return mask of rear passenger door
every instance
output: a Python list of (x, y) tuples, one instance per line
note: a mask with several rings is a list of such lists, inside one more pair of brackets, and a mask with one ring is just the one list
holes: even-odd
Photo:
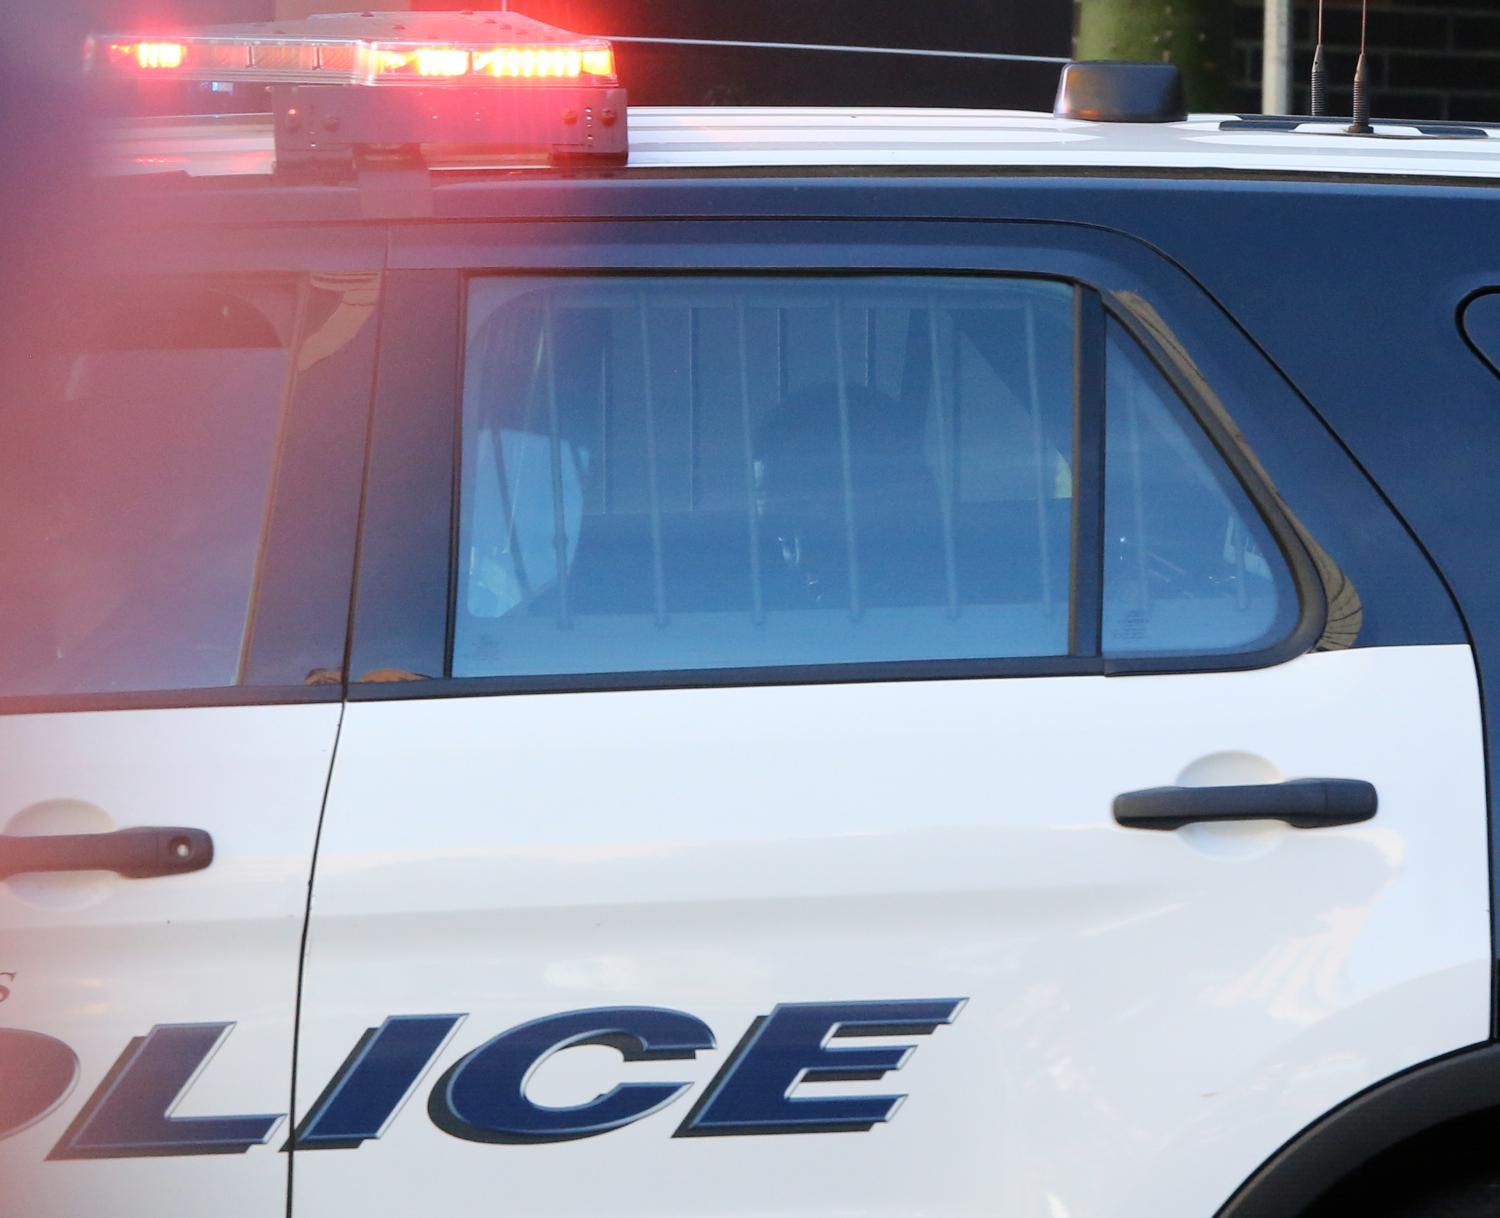
[(255, 239), (179, 227), (130, 229), (86, 261), (56, 346), (35, 352), (37, 395), (10, 393), (0, 414), (0, 566), (0, 1012), (0, 1210), (29, 1218), (214, 1214), (271, 1218), (287, 1207), (287, 1162), (275, 1140), (288, 1112), (301, 933), (316, 834), (340, 720), (342, 669), (383, 250), (378, 234), (259, 232)]
[(593, 1215), (1211, 1214), (1274, 1148), (1321, 1112), (1388, 1073), (1487, 1036), (1489, 1017), (1484, 788), (1473, 661), (1439, 582), (1370, 486), (1245, 337), (1174, 268), (1122, 237), (1059, 225), (616, 224), (415, 228), (397, 234), (371, 457), (348, 709), (327, 808), (307, 949), (294, 1150), (294, 1213)]

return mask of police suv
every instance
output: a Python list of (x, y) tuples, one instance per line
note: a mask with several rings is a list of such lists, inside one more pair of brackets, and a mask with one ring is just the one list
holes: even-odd
[(91, 41), (94, 77), (265, 90), (271, 116), (131, 122), (109, 143), (61, 349), (39, 355), (50, 390), (0, 412), (6, 590), (0, 612), (0, 1209), (5, 1218), (480, 1218), (1272, 1218), (1490, 1213), (1500, 1177), (1490, 788), (1500, 689), (1500, 130), (1479, 126), (1186, 115), (1167, 66), (1071, 65), (1056, 112), (628, 109), (609, 45), (503, 13), (353, 16)]

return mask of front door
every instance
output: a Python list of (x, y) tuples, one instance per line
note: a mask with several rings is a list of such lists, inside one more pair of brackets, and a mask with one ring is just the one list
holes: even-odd
[(71, 330), (56, 351), (39, 352), (46, 393), (0, 412), (0, 546), (7, 583), (0, 611), (0, 1188), (3, 1212), (33, 1218), (166, 1218), (211, 1212), (236, 1218), (276, 1218), (287, 1206), (287, 1158), (279, 1153), (289, 1102), (300, 945), (316, 833), (342, 712), (340, 682), (382, 254), (379, 238), (354, 237), (333, 257), (313, 242), (267, 241), (250, 251), (177, 231), (162, 239), (132, 230), (123, 256), (97, 264), (76, 288)]
[[(383, 392), (376, 412), (353, 675), (320, 854), (309, 934), (296, 1103), (294, 1213), (561, 1218), (848, 1215), (1209, 1215), (1264, 1158), (1309, 1120), (1391, 1071), (1486, 1037), (1489, 1017), (1484, 779), (1473, 663), (1431, 572), (1357, 472), (1241, 334), (1173, 268), (1122, 239), (1084, 230), (786, 224), (746, 229), (482, 226), (396, 240), (387, 360), (402, 347), (463, 354), (426, 362), (427, 393)], [(1382, 586), (1363, 572), (1407, 565), (1403, 607), (1430, 596), (1433, 620), (1384, 631)], [(1322, 461), (1305, 495), (1270, 479)]]

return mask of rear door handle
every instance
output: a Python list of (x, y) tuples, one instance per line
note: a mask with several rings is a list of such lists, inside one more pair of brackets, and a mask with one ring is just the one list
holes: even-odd
[(1278, 784), (1202, 787), (1161, 787), (1117, 795), (1113, 805), (1114, 817), (1123, 827), (1169, 831), (1189, 824), (1262, 820), (1278, 820), (1296, 828), (1308, 829), (1353, 824), (1372, 819), (1378, 808), (1378, 796), (1375, 787), (1367, 781), (1344, 779), (1301, 779)]
[(210, 866), (215, 851), (211, 835), (202, 829), (166, 827), (139, 827), (98, 834), (41, 836), (0, 835), (0, 881), (23, 873), (89, 871), (112, 871), (125, 878), (147, 878), (193, 872)]

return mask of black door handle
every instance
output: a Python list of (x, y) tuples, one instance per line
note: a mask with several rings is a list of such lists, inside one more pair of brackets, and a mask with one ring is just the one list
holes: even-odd
[(1273, 819), (1304, 829), (1345, 825), (1371, 820), (1378, 808), (1378, 794), (1369, 781), (1342, 779), (1304, 779), (1276, 784), (1204, 787), (1161, 787), (1117, 795), (1113, 805), (1115, 820), (1123, 826), (1136, 829), (1171, 830), (1188, 824)]
[(210, 866), (215, 849), (209, 832), (193, 828), (139, 827), (98, 834), (39, 836), (0, 835), (0, 881), (22, 873), (88, 871), (112, 871), (126, 878), (146, 878), (194, 872)]

